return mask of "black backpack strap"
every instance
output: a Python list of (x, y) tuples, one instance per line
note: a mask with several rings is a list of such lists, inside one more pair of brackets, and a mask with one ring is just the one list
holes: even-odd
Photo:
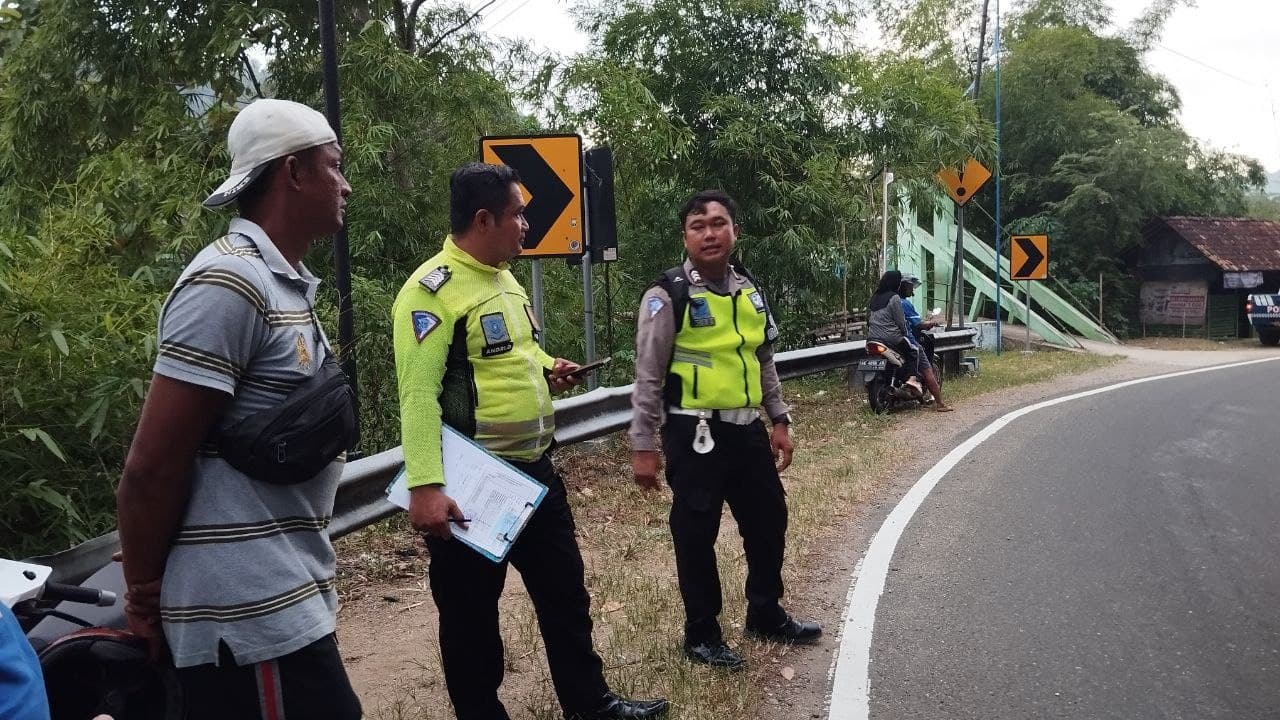
[(675, 325), (675, 332), (679, 333), (682, 327), (689, 296), (689, 281), (685, 274), (683, 266), (677, 266), (664, 272), (646, 288), (661, 287), (668, 295), (672, 303)]
[[(647, 286), (646, 291), (658, 286), (667, 293), (671, 301), (674, 320), (674, 331), (677, 335), (682, 328), (689, 299), (689, 282), (682, 265), (666, 270)], [(671, 373), (671, 361), (669, 359), (663, 386), (663, 398), (666, 406), (679, 406), (681, 399), (681, 381), (679, 377)]]

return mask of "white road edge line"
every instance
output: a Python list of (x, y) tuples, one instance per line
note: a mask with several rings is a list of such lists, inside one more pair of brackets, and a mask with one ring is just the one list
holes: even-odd
[(887, 517), (873, 538), (867, 552), (855, 568), (846, 605), (839, 650), (829, 672), (832, 687), (829, 704), (829, 720), (869, 720), (869, 670), (872, 633), (878, 601), (883, 592), (891, 560), (903, 531), (921, 504), (940, 480), (974, 449), (1014, 420), (1038, 410), (1075, 400), (1144, 383), (1280, 360), (1280, 356), (1259, 359), (1187, 370), (1131, 380), (1040, 402), (1010, 412), (1000, 417), (952, 450), (917, 481)]

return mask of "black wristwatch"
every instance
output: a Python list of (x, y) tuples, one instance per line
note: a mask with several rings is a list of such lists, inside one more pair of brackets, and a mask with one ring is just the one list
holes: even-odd
[(792, 419), (789, 413), (784, 413), (771, 419), (772, 424), (776, 425), (778, 424), (789, 425), (792, 423)]

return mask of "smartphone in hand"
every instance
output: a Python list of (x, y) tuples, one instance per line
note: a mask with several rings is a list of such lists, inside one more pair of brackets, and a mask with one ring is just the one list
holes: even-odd
[(564, 373), (559, 377), (582, 377), (590, 373), (596, 372), (611, 362), (611, 356), (599, 360), (584, 364), (569, 372)]

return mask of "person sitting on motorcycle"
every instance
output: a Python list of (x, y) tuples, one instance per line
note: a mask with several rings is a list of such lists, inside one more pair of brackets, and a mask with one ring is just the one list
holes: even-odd
[(948, 412), (953, 409), (944, 403), (938, 383), (932, 372), (931, 364), (921, 351), (913, 336), (903, 308), (903, 301), (898, 292), (903, 282), (901, 271), (891, 270), (882, 275), (868, 306), (868, 340), (878, 341), (896, 349), (904, 355), (911, 374), (906, 384), (920, 392), (920, 378), (922, 378), (935, 399), (935, 409), (940, 412)]
[(931, 360), (934, 355), (935, 348), (933, 336), (923, 331), (937, 326), (940, 322), (933, 320), (924, 320), (909, 299), (921, 282), (915, 275), (905, 275), (899, 287), (899, 296), (901, 297), (904, 314), (911, 329), (911, 337), (923, 351), (920, 367), (921, 375), (934, 398), (940, 411), (948, 411), (952, 408), (941, 403), (940, 388)]
[(933, 337), (924, 331), (937, 327), (940, 321), (932, 320), (925, 320), (914, 306), (910, 298), (914, 295), (915, 288), (921, 285), (921, 281), (914, 275), (904, 275), (898, 291), (902, 302), (903, 310), (913, 338), (926, 351), (926, 357), (932, 358), (935, 351)]

